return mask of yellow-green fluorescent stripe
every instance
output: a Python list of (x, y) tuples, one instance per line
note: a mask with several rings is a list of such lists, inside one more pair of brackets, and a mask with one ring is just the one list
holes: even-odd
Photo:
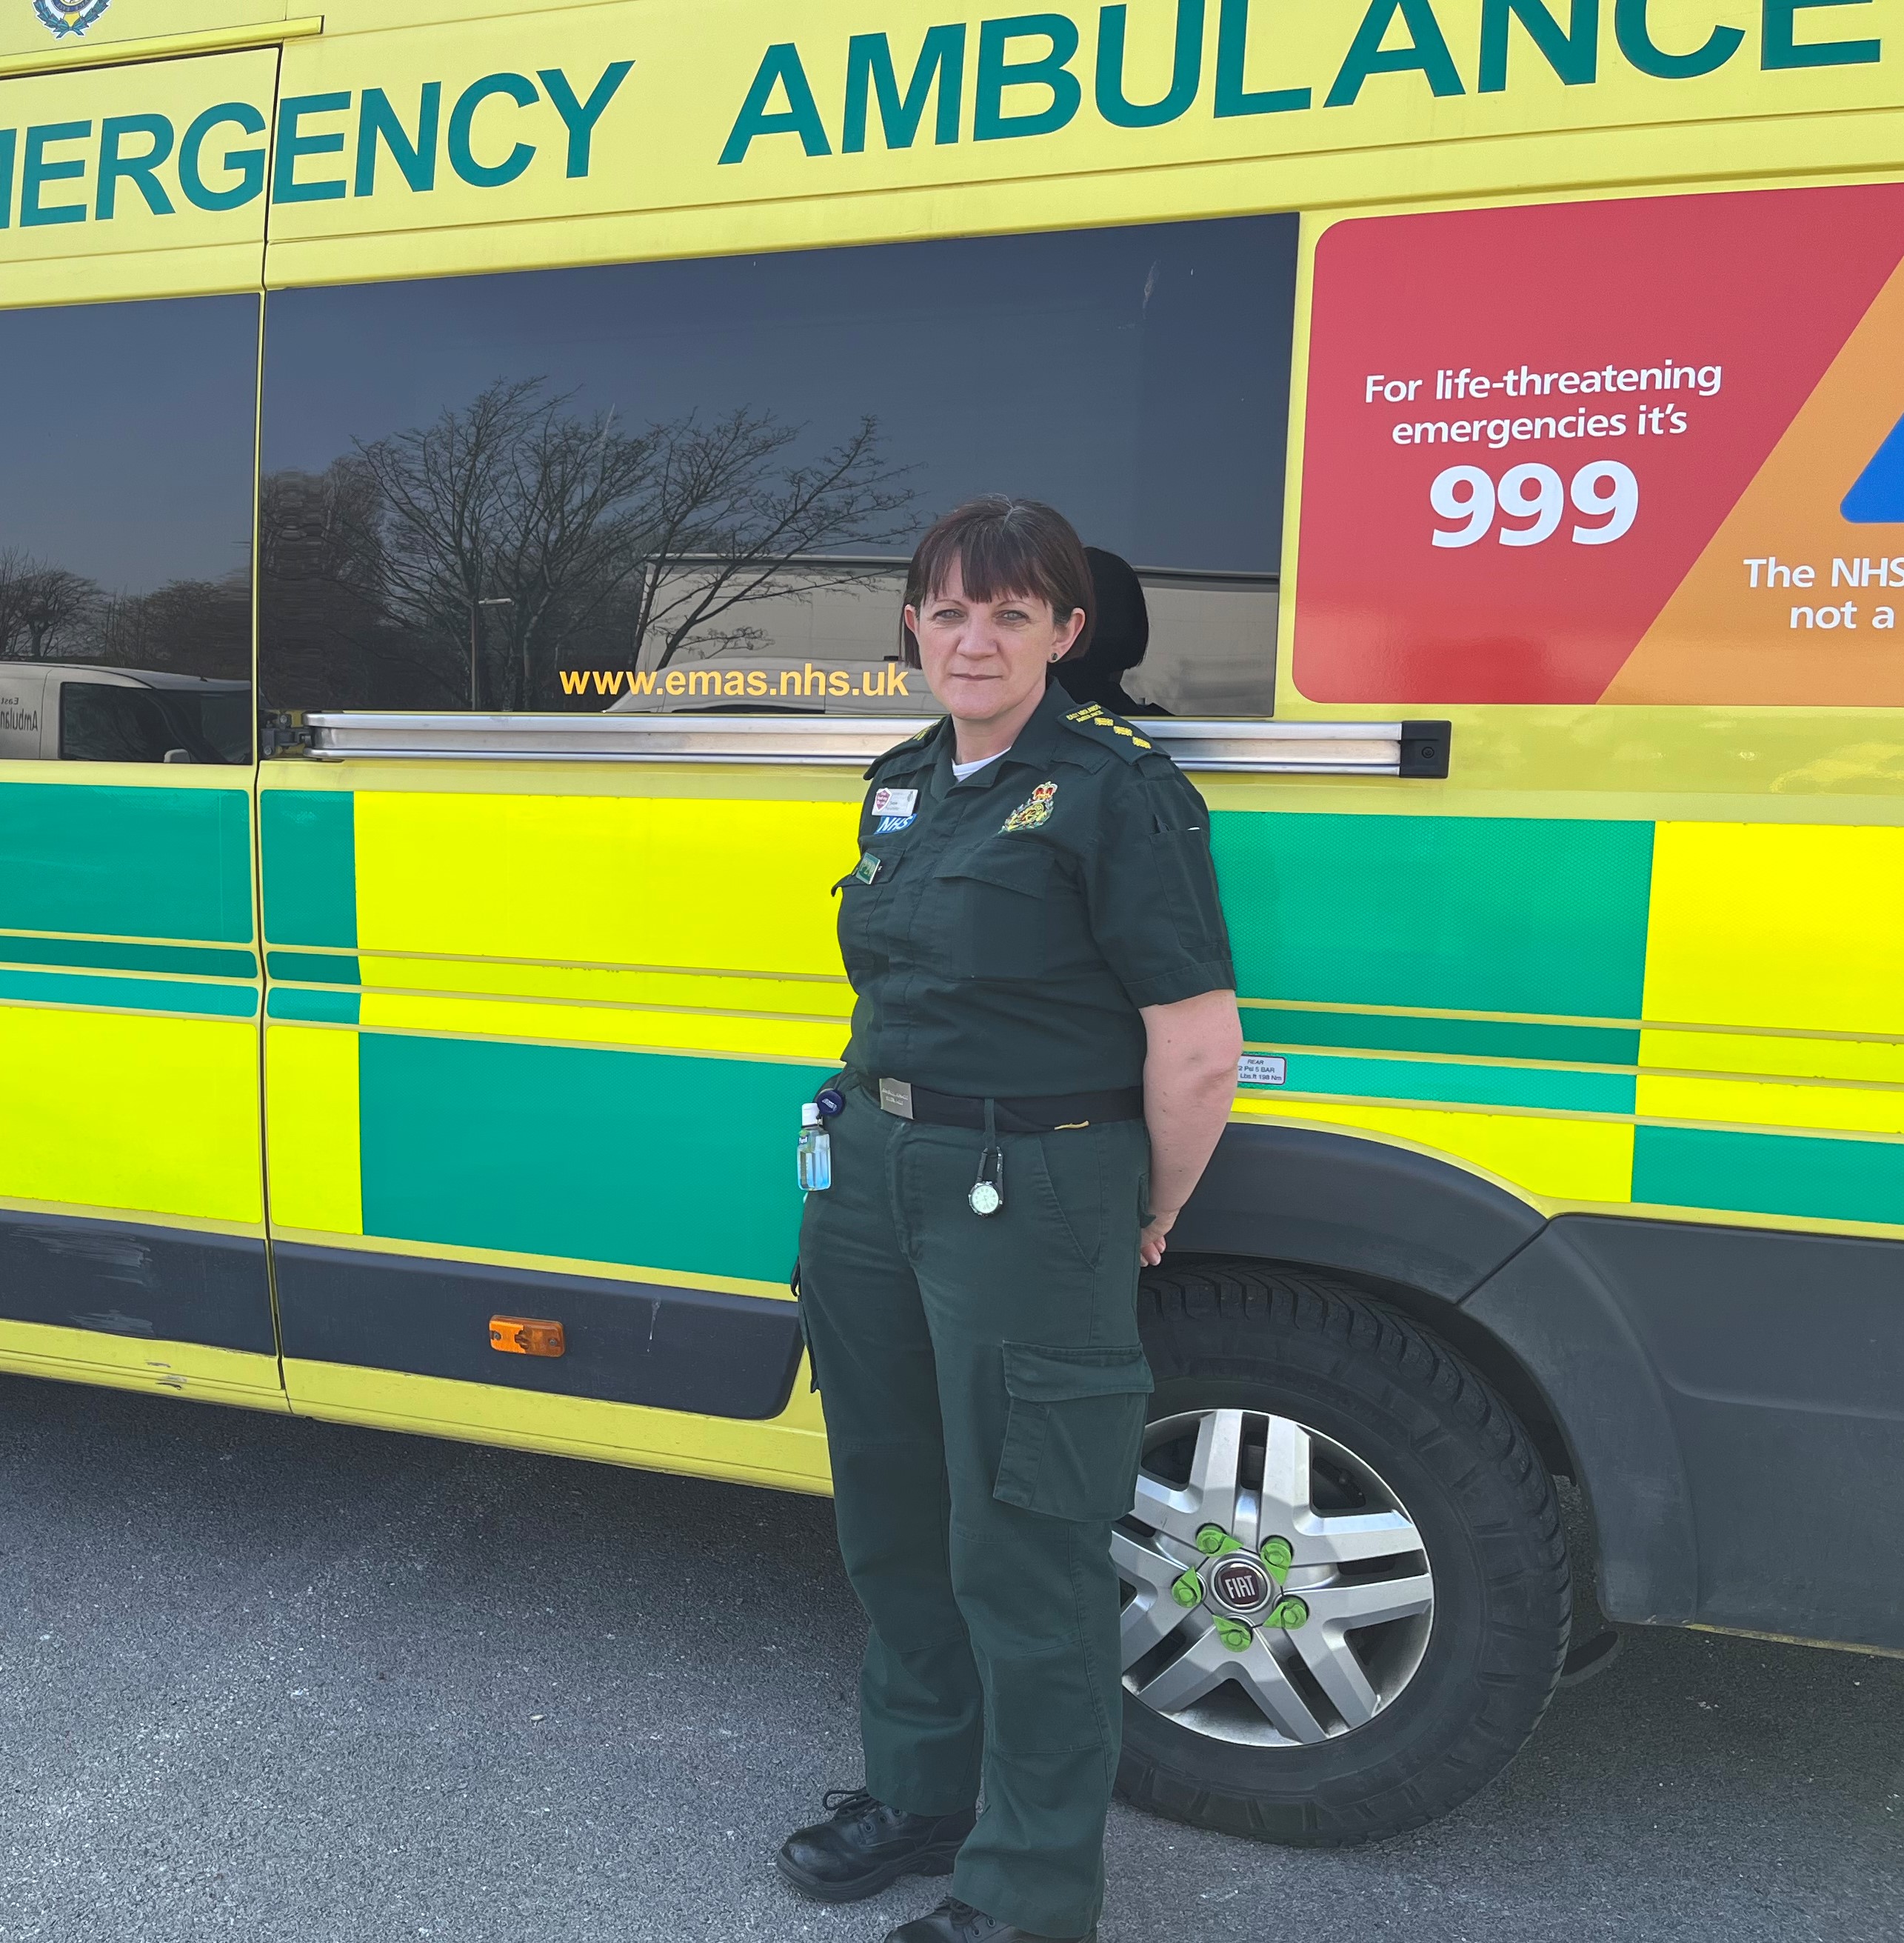
[(360, 959), (362, 982), (366, 987), (431, 993), (544, 998), (673, 1008), (848, 1018), (852, 1011), (852, 993), (843, 977), (775, 978), (749, 973), (713, 973), (508, 962), (498, 960), (364, 954)]
[(1246, 1033), (1268, 1051), (1298, 1046), (1320, 1051), (1363, 1053), (1373, 1051), (1630, 1067), (1636, 1061), (1639, 1035), (1634, 1029), (1566, 1023), (1457, 1018), (1408, 1013), (1298, 1008), (1246, 1000), (1243, 1014)]
[(853, 865), (857, 811), (852, 804), (662, 798), (360, 792), (356, 796), (357, 944), (368, 953), (413, 952), (781, 973), (838, 973), (832, 886)]
[[(259, 802), (264, 926), (266, 938), (277, 944), (331, 947), (351, 947), (357, 943), (353, 827), (354, 799), (351, 793), (301, 787), (261, 787)], [(275, 780), (268, 765), (262, 775), (267, 784)]]
[(799, 1199), (789, 1156), (801, 1107), (832, 1069), (826, 1063), (698, 1056), (366, 1030), (359, 1035), (363, 1223), (373, 1235), (526, 1254), (557, 1254), (764, 1280), (785, 1276), (797, 1250)]
[(258, 989), (253, 984), (235, 982), (214, 984), (167, 977), (0, 969), (0, 1000), (20, 1003), (166, 1012), (246, 1018), (255, 1016), (258, 1008)]
[(1638, 1083), (1638, 1113), (1645, 1119), (1734, 1124), (1744, 1127), (1832, 1130), (1852, 1133), (1904, 1135), (1904, 1089), (1782, 1084), (1773, 1082), (1643, 1075)]
[(354, 1025), (359, 1022), (360, 995), (354, 990), (275, 985), (270, 990), (266, 1014), (271, 1020), (291, 1020)]
[(529, 1003), (500, 999), (432, 997), (371, 991), (362, 997), (360, 1020), (365, 1027), (536, 1041), (697, 1051), (731, 1057), (797, 1057), (823, 1063), (838, 1061), (848, 1034), (842, 1021), (807, 1022), (706, 1013), (673, 1013), (604, 1006), (581, 1008), (545, 1002)]
[(1556, 1200), (1617, 1203), (1630, 1201), (1635, 1131), (1630, 1123), (1542, 1116), (1268, 1099), (1252, 1095), (1237, 1103), (1236, 1116), (1309, 1122), (1378, 1133), (1472, 1165), (1527, 1193)]
[(1904, 1085), (1904, 1042), (1850, 1038), (1785, 1036), (1748, 1032), (1706, 1032), (1648, 1027), (1642, 1033), (1639, 1063), (1644, 1068), (1672, 1068), (1682, 1073), (1733, 1073), (1772, 1078), (1835, 1079)]
[(271, 1215), (274, 1224), (350, 1235), (363, 1232), (358, 1036), (353, 1031), (272, 1024), (265, 1030)]
[(182, 944), (158, 945), (118, 941), (0, 932), (0, 964), (123, 971), (210, 978), (254, 979), (259, 972), (253, 952)]
[(1388, 1099), (1623, 1114), (1633, 1110), (1633, 1079), (1626, 1074), (1509, 1064), (1470, 1064), (1424, 1057), (1377, 1058), (1297, 1051), (1286, 1055), (1286, 1086), (1289, 1091)]
[(0, 830), (7, 867), (0, 873), (0, 925), (11, 932), (65, 932), (99, 937), (249, 944), (253, 934), (250, 850), (250, 804), (247, 789), (160, 775), (130, 785), (75, 780), (81, 765), (67, 765), (56, 778), (0, 784)]
[(1673, 1023), (1904, 1034), (1904, 828), (1826, 825), (1662, 823), (1656, 830), (1644, 1016)]
[(249, 1021), (0, 1006), (0, 1196), (251, 1223), (262, 1220), (256, 1026)]

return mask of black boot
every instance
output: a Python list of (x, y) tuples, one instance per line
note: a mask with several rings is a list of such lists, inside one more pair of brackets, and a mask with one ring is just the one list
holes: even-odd
[(785, 1841), (776, 1860), (780, 1871), (796, 1888), (810, 1897), (829, 1902), (847, 1902), (874, 1895), (903, 1875), (945, 1875), (951, 1871), (958, 1849), (975, 1824), (975, 1810), (941, 1817), (915, 1815), (887, 1806), (863, 1790), (833, 1791), (823, 1797), (823, 1806), (832, 1812), (829, 1820), (797, 1831)]
[[(947, 1898), (930, 1914), (889, 1932), (885, 1943), (1061, 1943), (1061, 1940), (1046, 1938), (998, 1921), (956, 1898)], [(1096, 1943), (1096, 1929), (1078, 1943)]]

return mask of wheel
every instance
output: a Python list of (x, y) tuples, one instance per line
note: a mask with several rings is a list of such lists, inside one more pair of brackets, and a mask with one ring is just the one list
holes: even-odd
[(1497, 1774), (1526, 1741), (1552, 1696), (1567, 1650), (1571, 1601), (1568, 1562), (1553, 1483), (1513, 1414), (1471, 1367), (1394, 1311), (1325, 1280), (1240, 1266), (1203, 1266), (1146, 1275), (1139, 1313), (1156, 1381), (1133, 1512), (1116, 1528), (1113, 1548), (1127, 1594), (1122, 1620), (1126, 1730), (1119, 1791), (1135, 1803), (1195, 1825), (1295, 1845), (1342, 1846), (1391, 1835), (1446, 1813)]

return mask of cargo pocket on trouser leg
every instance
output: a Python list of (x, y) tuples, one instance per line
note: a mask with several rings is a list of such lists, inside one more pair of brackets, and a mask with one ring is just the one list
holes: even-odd
[(1003, 1346), (1005, 1383), (1010, 1400), (1003, 1449), (993, 1493), (998, 1500), (1047, 1515), (1076, 1521), (1115, 1519), (1132, 1509), (1140, 1454), (1145, 1400), (1153, 1387), (1152, 1377), (1140, 1346), (1047, 1347), (1007, 1343)]

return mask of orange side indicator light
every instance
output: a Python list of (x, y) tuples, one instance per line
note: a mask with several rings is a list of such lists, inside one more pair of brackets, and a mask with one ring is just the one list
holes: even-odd
[(498, 1315), (492, 1318), (489, 1324), (490, 1346), (498, 1352), (545, 1357), (561, 1357), (566, 1352), (564, 1324), (557, 1321)]

